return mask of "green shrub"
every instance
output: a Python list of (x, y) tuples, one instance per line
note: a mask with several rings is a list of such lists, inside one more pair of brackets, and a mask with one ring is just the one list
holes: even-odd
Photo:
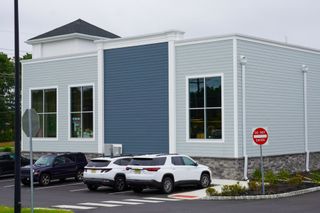
[(274, 185), (278, 183), (278, 178), (274, 173), (272, 170), (268, 170), (265, 174), (265, 181), (269, 183), (270, 185)]
[(286, 181), (290, 178), (291, 175), (289, 171), (284, 169), (281, 169), (279, 173), (277, 175), (278, 179)]
[(302, 184), (303, 182), (303, 176), (299, 175), (296, 175), (294, 176), (290, 178), (289, 177), (288, 183), (289, 185), (294, 186), (298, 186)]
[(4, 152), (12, 152), (12, 147), (3, 147), (2, 150)]
[(4, 142), (13, 141), (14, 139), (14, 131), (12, 129), (8, 129), (10, 130), (0, 131), (0, 142)]
[(252, 191), (258, 191), (259, 190), (261, 186), (260, 185), (257, 181), (251, 180), (250, 180), (248, 184), (249, 190)]
[(215, 188), (211, 187), (210, 187), (206, 189), (206, 192), (207, 196), (215, 196), (219, 195), (219, 193)]
[(221, 195), (226, 196), (236, 196), (245, 195), (247, 190), (246, 189), (246, 188), (240, 185), (239, 182), (237, 184), (229, 185), (224, 185), (222, 188), (222, 190)]
[(311, 178), (313, 183), (320, 185), (320, 171), (314, 171), (316, 172), (311, 172)]
[(261, 171), (260, 169), (255, 169), (252, 175), (252, 179), (256, 181), (261, 181), (261, 176), (262, 178)]

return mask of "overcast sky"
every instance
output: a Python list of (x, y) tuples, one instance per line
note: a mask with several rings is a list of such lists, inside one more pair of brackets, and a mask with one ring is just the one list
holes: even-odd
[[(320, 0), (20, 0), (20, 27), (21, 51), (30, 51), (31, 47), (23, 42), (28, 39), (80, 18), (90, 23), (121, 36), (122, 37), (152, 33), (175, 29), (186, 32), (185, 38), (190, 38), (233, 33), (241, 33), (279, 41), (285, 41), (286, 36), (289, 43), (320, 49)], [(13, 0), (0, 0), (0, 51), (12, 54), (14, 47), (13, 22)]]

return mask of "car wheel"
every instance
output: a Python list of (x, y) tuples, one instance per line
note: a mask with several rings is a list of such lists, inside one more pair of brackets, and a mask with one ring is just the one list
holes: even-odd
[(29, 181), (26, 179), (21, 179), (21, 183), (24, 185), (29, 186), (30, 185), (30, 181)]
[(143, 190), (143, 188), (141, 187), (133, 187), (132, 190), (136, 193), (141, 193)]
[(83, 179), (83, 170), (78, 170), (76, 174), (75, 179), (77, 181), (82, 181)]
[(42, 173), (39, 179), (39, 184), (42, 186), (46, 186), (50, 184), (51, 178), (49, 174), (44, 173), (43, 175)]
[(91, 184), (87, 184), (87, 188), (91, 191), (96, 191), (98, 189), (98, 185)]
[(162, 182), (162, 188), (161, 186), (162, 192), (163, 192), (167, 194), (169, 194), (173, 191), (174, 187), (174, 183), (171, 177), (165, 177)]
[(201, 175), (200, 182), (200, 186), (201, 188), (205, 188), (209, 187), (211, 183), (210, 176), (207, 174), (205, 173)]
[(114, 189), (114, 190), (120, 192), (118, 191), (123, 191), (126, 187), (126, 182), (124, 177), (122, 176), (118, 176), (115, 178)]

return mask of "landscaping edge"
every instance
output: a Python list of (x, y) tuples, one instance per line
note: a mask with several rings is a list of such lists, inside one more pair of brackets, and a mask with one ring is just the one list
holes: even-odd
[(313, 192), (320, 191), (320, 186), (316, 186), (318, 187), (314, 187), (306, 189), (305, 189), (289, 192), (276, 194), (268, 195), (254, 195), (236, 196), (208, 196), (201, 198), (204, 200), (253, 200), (272, 199), (283, 198), (295, 196)]

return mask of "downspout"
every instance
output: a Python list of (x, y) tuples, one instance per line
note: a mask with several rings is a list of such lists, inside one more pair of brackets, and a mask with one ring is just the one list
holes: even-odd
[(308, 147), (308, 122), (307, 105), (307, 73), (309, 69), (308, 66), (304, 65), (302, 65), (303, 79), (303, 83), (304, 89), (303, 87), (304, 93), (304, 128), (305, 140), (305, 144), (306, 162), (306, 171), (309, 171), (309, 165), (310, 153)]
[(246, 144), (246, 101), (245, 103), (246, 97), (245, 76), (246, 65), (247, 63), (247, 58), (244, 56), (240, 56), (240, 60), (242, 75), (242, 138), (243, 148), (244, 166), (244, 179), (247, 180), (248, 178), (248, 160)]

